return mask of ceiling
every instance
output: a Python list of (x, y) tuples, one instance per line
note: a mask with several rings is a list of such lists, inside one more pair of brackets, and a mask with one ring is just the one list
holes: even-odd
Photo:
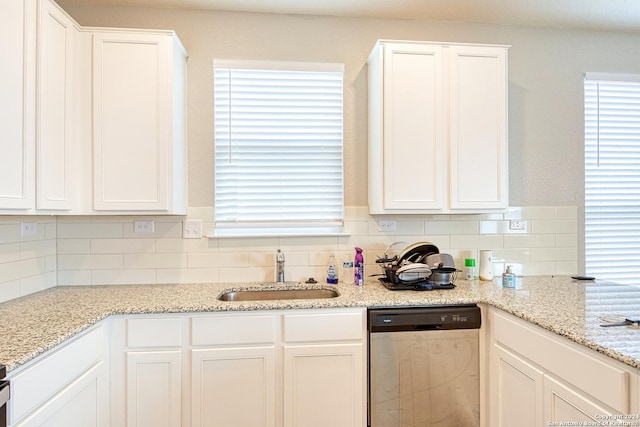
[(200, 9), (232, 11), (360, 17), (483, 23), (505, 25), (615, 31), (640, 31), (640, 1), (636, 0), (60, 0), (62, 4), (135, 6)]

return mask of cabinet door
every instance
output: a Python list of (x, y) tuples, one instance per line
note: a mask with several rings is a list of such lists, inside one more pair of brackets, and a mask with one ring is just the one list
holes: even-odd
[(406, 210), (427, 209), (440, 209), (444, 207), (443, 191), (446, 177), (445, 160), (445, 139), (444, 128), (446, 119), (443, 115), (442, 46), (428, 45), (390, 43), (384, 45), (383, 74), (383, 117), (384, 122), (382, 159), (383, 163), (383, 203), (385, 209), (402, 209)]
[(273, 346), (259, 347), (207, 349), (192, 349), (192, 376), (191, 380), (192, 426), (197, 427), (233, 426), (254, 427), (274, 427), (276, 418), (275, 405), (276, 386), (275, 381), (275, 350)]
[(108, 386), (108, 378), (106, 372), (107, 367), (103, 363), (99, 363), (76, 380), (18, 424), (14, 424), (15, 427), (67, 427), (72, 426), (95, 427), (105, 427), (109, 426), (108, 417), (108, 408), (106, 397)]
[(543, 373), (525, 360), (517, 356), (498, 345), (494, 345), (494, 352), (492, 368), (494, 373), (491, 375), (492, 387), (490, 406), (491, 419), (489, 425), (499, 427), (519, 426), (524, 427), (535, 427), (543, 425), (542, 415), (543, 411)]
[(37, 149), (37, 209), (71, 210), (75, 193), (73, 189), (75, 169), (74, 155), (76, 155), (74, 123), (72, 114), (74, 97), (73, 86), (73, 72), (77, 58), (76, 46), (78, 32), (72, 19), (50, 0), (40, 1), (38, 41), (38, 83), (37, 106), (38, 114), (36, 131)]
[(316, 345), (284, 346), (284, 427), (309, 427), (360, 427), (366, 424), (365, 409), (365, 365), (363, 359), (363, 346), (359, 344), (326, 344)]
[(545, 416), (545, 422), (581, 422), (584, 424), (573, 424), (576, 425), (587, 425), (586, 422), (593, 422), (596, 426), (598, 421), (597, 415), (613, 415), (615, 412), (593, 398), (570, 387), (554, 379), (549, 376), (545, 376), (544, 380)]
[(32, 0), (2, 0), (0, 4), (0, 14), (2, 21), (0, 28), (0, 40), (2, 40), (2, 54), (0, 58), (0, 126), (2, 132), (2, 155), (0, 155), (0, 170), (2, 174), (0, 181), (0, 209), (30, 209), (34, 208), (35, 176), (35, 47), (36, 2)]
[(148, 426), (161, 427), (179, 427), (181, 423), (181, 350), (159, 351), (127, 352), (126, 392), (127, 402), (127, 427), (144, 427)]
[(112, 33), (94, 33), (93, 38), (93, 97), (94, 198), (94, 210), (157, 210), (166, 211), (168, 207), (169, 175), (168, 155), (171, 133), (171, 91), (169, 69), (171, 38), (165, 35), (116, 32)]
[(507, 84), (506, 49), (499, 47), (467, 46), (450, 46), (450, 209), (494, 209), (508, 207), (507, 146)]

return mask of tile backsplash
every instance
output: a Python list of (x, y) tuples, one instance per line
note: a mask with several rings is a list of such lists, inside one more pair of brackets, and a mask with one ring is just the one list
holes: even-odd
[[(338, 263), (357, 246), (364, 248), (366, 275), (381, 272), (375, 261), (391, 243), (398, 241), (410, 243), (424, 241), (433, 242), (442, 252), (451, 253), (459, 269), (464, 266), (464, 258), (476, 258), (480, 249), (493, 249), (495, 274), (501, 274), (505, 263), (512, 265), (515, 273), (521, 275), (575, 274), (578, 266), (577, 232), (577, 207), (569, 206), (512, 208), (503, 214), (451, 215), (369, 216), (367, 207), (347, 207), (345, 213), (345, 236), (319, 237), (267, 237), (182, 239), (182, 216), (15, 216), (0, 216), (0, 302), (58, 285), (93, 285), (139, 283), (245, 282), (274, 280), (274, 254), (279, 247), (286, 256), (286, 280), (306, 280), (309, 276), (324, 281), (329, 254), (335, 254)], [(212, 208), (190, 208), (186, 219), (202, 219), (205, 233), (212, 229)], [(150, 233), (134, 233), (134, 220), (154, 220), (154, 231)], [(21, 237), (21, 222), (36, 222), (37, 236)], [(396, 232), (380, 232), (378, 220), (395, 220)], [(512, 229), (511, 220), (518, 220), (525, 229)]]
[[(39, 217), (0, 216), (0, 301), (5, 301), (29, 294), (55, 286), (57, 282), (56, 251), (56, 218), (52, 216)], [(23, 222), (35, 224), (35, 236), (21, 236), (21, 226)]]

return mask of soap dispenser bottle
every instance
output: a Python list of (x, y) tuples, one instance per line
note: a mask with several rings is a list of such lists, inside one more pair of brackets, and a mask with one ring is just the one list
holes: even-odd
[(515, 288), (516, 282), (516, 275), (512, 272), (512, 268), (511, 266), (507, 266), (505, 271), (502, 276), (502, 286), (505, 288)]

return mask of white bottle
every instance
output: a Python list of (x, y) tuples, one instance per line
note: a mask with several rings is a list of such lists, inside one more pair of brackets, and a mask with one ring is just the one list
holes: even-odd
[(349, 253), (345, 255), (342, 266), (342, 282), (349, 285), (353, 284), (354, 276), (354, 264), (352, 256)]
[(480, 250), (479, 253), (480, 254), (479, 259), (480, 264), (479, 269), (479, 276), (480, 280), (487, 281), (491, 281), (494, 277), (493, 273), (492, 252), (491, 250)]

